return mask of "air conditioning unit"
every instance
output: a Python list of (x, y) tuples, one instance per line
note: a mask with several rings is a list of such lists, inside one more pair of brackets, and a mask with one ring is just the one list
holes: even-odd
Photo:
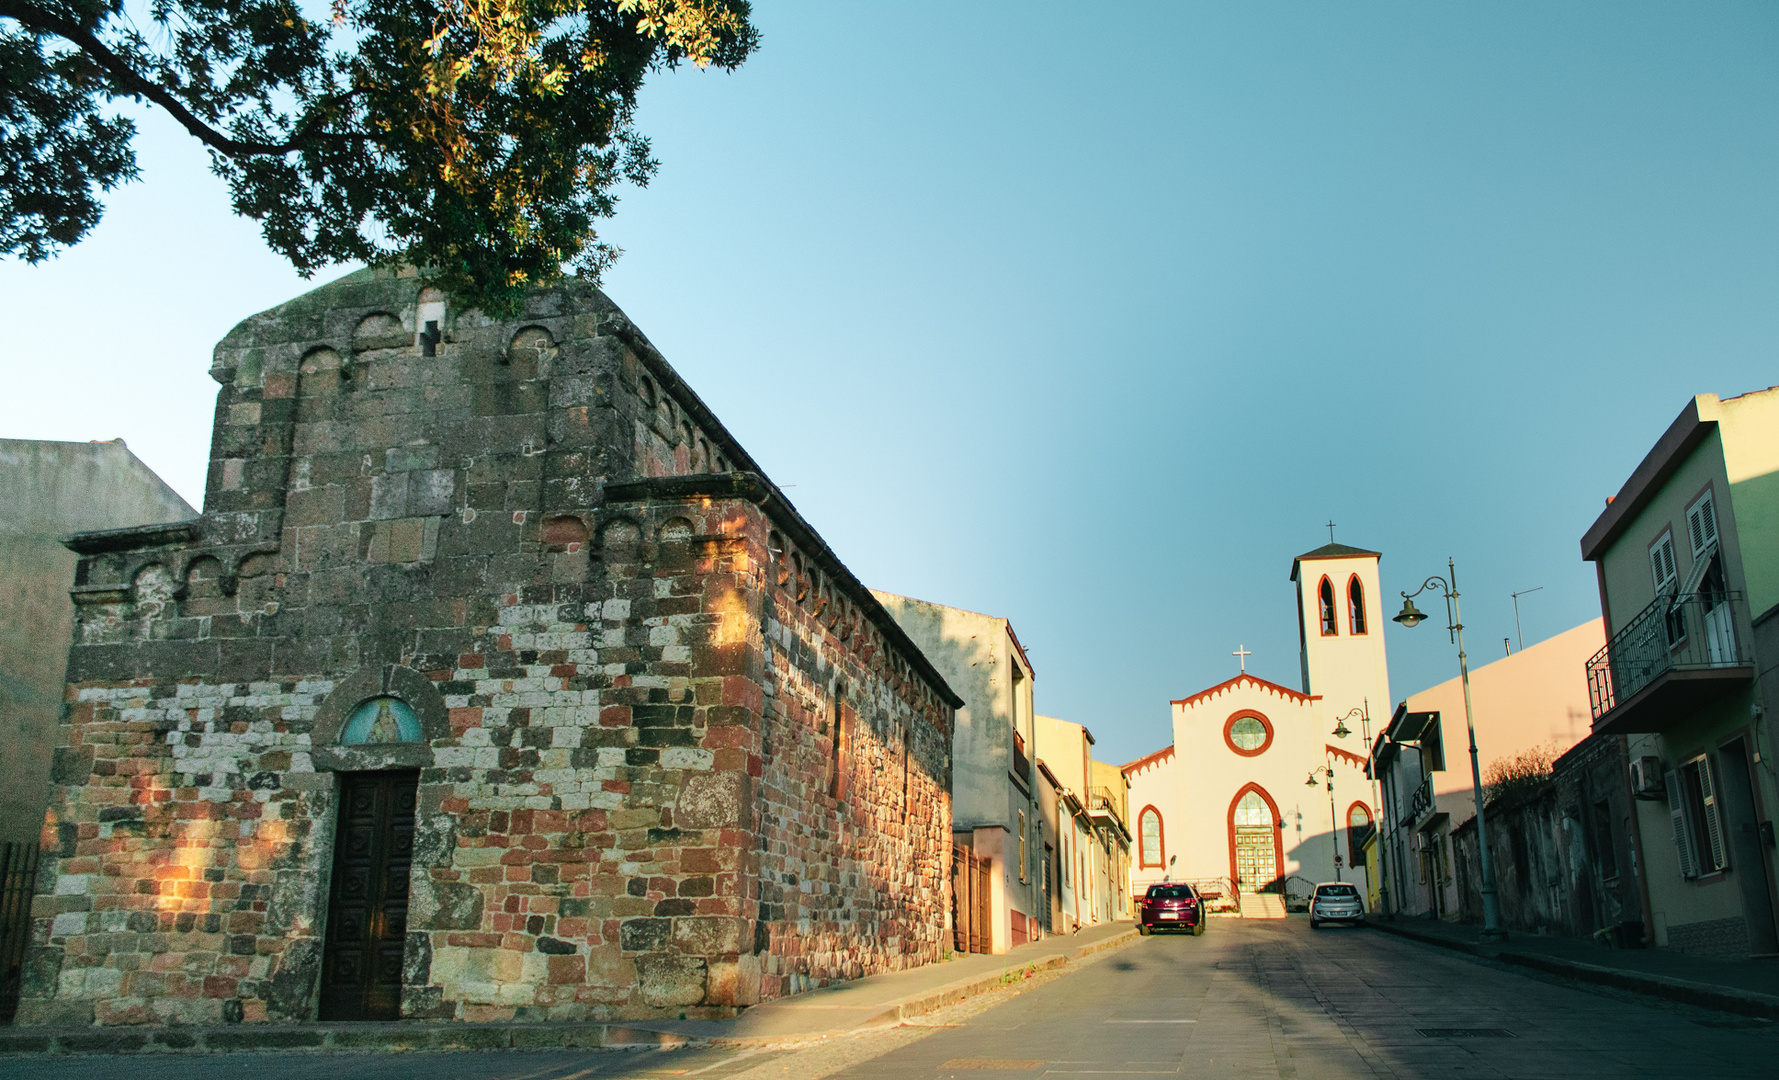
[(1653, 756), (1642, 756), (1631, 762), (1631, 786), (1634, 796), (1640, 799), (1666, 799), (1666, 793), (1660, 758)]

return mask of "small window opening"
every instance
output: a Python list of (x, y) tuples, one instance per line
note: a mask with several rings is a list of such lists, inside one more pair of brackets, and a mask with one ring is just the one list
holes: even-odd
[(830, 712), (833, 719), (831, 727), (831, 751), (829, 795), (837, 799), (844, 799), (847, 789), (846, 781), (852, 720), (852, 710), (845, 700), (845, 686), (837, 681), (834, 687)]
[(1365, 606), (1364, 587), (1357, 575), (1350, 577), (1348, 590), (1349, 612), (1349, 632), (1353, 635), (1363, 635), (1367, 633)]
[(1018, 840), (1019, 880), (1023, 883), (1028, 880), (1028, 845), (1027, 841), (1028, 833), (1028, 824), (1026, 812), (1022, 810), (1018, 812), (1018, 823), (1019, 831)]

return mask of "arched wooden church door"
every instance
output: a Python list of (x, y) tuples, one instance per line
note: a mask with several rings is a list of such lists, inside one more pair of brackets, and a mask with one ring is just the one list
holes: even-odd
[(1281, 885), (1281, 857), (1277, 813), (1270, 800), (1258, 786), (1251, 784), (1233, 801), (1230, 812), (1230, 829), (1232, 872), (1237, 888), (1245, 892), (1278, 892)]

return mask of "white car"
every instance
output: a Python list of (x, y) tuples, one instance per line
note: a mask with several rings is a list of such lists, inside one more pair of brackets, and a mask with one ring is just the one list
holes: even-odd
[(1325, 882), (1315, 886), (1309, 903), (1310, 924), (1313, 930), (1326, 922), (1340, 922), (1363, 923), (1365, 918), (1364, 901), (1357, 887), (1353, 884), (1341, 882)]

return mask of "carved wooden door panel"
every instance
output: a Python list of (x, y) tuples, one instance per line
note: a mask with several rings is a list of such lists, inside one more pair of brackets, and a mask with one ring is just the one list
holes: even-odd
[(402, 971), (417, 796), (417, 771), (342, 773), (342, 788), (326, 935), (319, 1014), (321, 1020), (386, 1020), (399, 1018)]
[(1275, 831), (1269, 826), (1237, 826), (1237, 872), (1241, 891), (1248, 893), (1270, 891), (1276, 889)]

